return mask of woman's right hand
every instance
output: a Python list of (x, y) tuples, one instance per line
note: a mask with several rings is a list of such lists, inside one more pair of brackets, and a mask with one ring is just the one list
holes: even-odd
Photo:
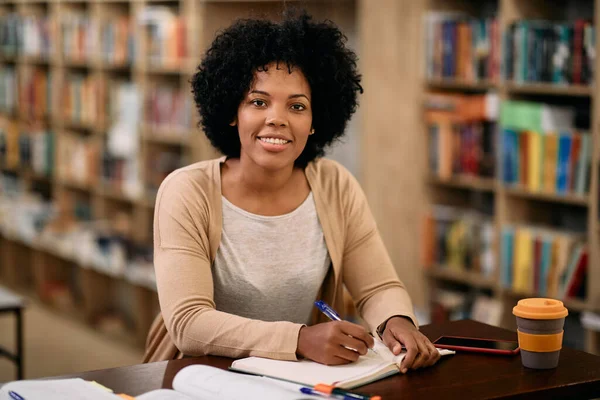
[(362, 326), (346, 321), (332, 321), (311, 326), (305, 326), (300, 329), (297, 350), (297, 354), (302, 357), (327, 365), (340, 365), (352, 362), (357, 361), (360, 355), (365, 355), (370, 347), (371, 349), (374, 345), (374, 340)]

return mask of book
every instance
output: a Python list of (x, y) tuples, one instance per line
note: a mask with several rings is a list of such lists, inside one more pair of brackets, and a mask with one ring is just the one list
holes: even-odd
[[(400, 373), (399, 367), (407, 352), (403, 352), (396, 356), (379, 339), (375, 339), (375, 351), (359, 357), (359, 360), (353, 363), (339, 366), (328, 366), (308, 360), (294, 361), (284, 361), (254, 357), (250, 357), (234, 361), (230, 369), (236, 371), (274, 378), (309, 386), (313, 386), (321, 383), (346, 389), (351, 389)], [(454, 354), (453, 350), (437, 349), (442, 356)]]
[(295, 400), (304, 399), (308, 397), (300, 392), (301, 385), (263, 377), (236, 373), (205, 365), (192, 365), (184, 368), (175, 375), (172, 385), (174, 390), (162, 389), (152, 391), (136, 397), (137, 400), (211, 400), (215, 399), (226, 400), (249, 399), (274, 400)]
[(78, 378), (70, 379), (44, 380), (28, 380), (16, 381), (5, 384), (0, 389), (0, 400), (12, 400), (16, 397), (11, 397), (10, 392), (14, 392), (24, 399), (33, 399), (60, 400), (70, 398), (74, 398), (86, 400), (119, 400), (124, 398), (115, 394), (109, 389), (95, 383)]

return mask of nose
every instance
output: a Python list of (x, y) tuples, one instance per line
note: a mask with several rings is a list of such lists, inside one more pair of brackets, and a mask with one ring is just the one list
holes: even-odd
[(273, 107), (271, 110), (270, 114), (267, 116), (266, 120), (266, 124), (271, 127), (286, 127), (288, 124), (288, 122), (284, 112)]

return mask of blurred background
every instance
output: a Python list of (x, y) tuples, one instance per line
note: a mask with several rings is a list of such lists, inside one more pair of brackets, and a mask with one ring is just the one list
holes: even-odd
[[(147, 331), (159, 309), (152, 260), (152, 221), (156, 190), (166, 175), (178, 167), (219, 156), (202, 136), (188, 83), (214, 34), (239, 17), (264, 16), (276, 19), (287, 6), (304, 7), (318, 19), (329, 18), (339, 25), (359, 57), (365, 92), (345, 138), (328, 155), (344, 164), (361, 182), (399, 276), (408, 287), (421, 323), (468, 318), (516, 330), (512, 308), (520, 298), (536, 296), (562, 299), (571, 312), (566, 322), (565, 345), (600, 354), (600, 236), (599, 207), (600, 113), (594, 84), (597, 65), (599, 0), (315, 0), (309, 1), (245, 0), (0, 0), (0, 285), (25, 299), (24, 320), (25, 378), (32, 378), (140, 363)], [(0, 314), (0, 346), (13, 350), (16, 343), (13, 314)], [(15, 379), (15, 368), (9, 359), (0, 358), (0, 382)]]

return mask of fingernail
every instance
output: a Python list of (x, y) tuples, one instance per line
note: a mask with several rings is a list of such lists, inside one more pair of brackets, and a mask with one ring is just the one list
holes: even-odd
[(393, 349), (393, 353), (396, 353), (400, 351), (400, 345), (396, 344)]
[(403, 368), (401, 372), (403, 373), (403, 374), (407, 372), (407, 369), (405, 368)]

